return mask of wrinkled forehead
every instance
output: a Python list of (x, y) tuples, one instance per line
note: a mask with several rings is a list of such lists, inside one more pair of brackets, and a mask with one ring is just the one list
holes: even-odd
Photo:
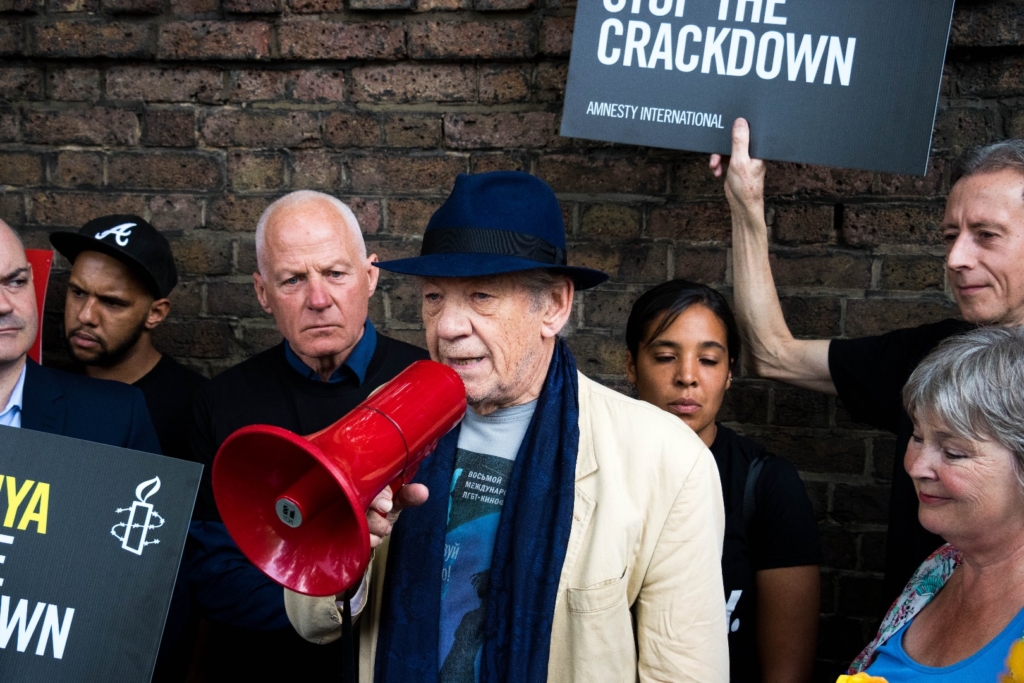
[(977, 174), (962, 178), (953, 186), (948, 197), (944, 219), (944, 224), (948, 226), (969, 227), (975, 225), (994, 224), (1024, 230), (1024, 174), (1012, 169), (1004, 169), (996, 171)]
[(344, 217), (331, 207), (325, 209), (315, 206), (302, 205), (298, 207), (288, 207), (275, 212), (267, 223), (265, 240), (266, 258), (277, 266), (289, 263), (314, 263), (322, 266), (353, 263), (361, 257), (362, 248)]

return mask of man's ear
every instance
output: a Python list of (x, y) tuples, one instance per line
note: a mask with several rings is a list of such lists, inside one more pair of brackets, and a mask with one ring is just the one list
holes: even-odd
[(262, 275), (258, 271), (253, 273), (254, 289), (258, 300), (262, 308), (269, 314), (273, 314), (273, 312), (269, 305), (266, 289), (267, 285)]
[(542, 322), (542, 338), (554, 338), (565, 327), (571, 315), (574, 297), (574, 283), (569, 277), (561, 278), (559, 282), (552, 286)]
[(152, 302), (149, 309), (145, 323), (145, 329), (151, 331), (160, 325), (166, 319), (170, 312), (171, 308), (171, 301), (167, 298), (161, 298)]
[(375, 292), (379, 277), (380, 269), (372, 264), (376, 263), (379, 257), (375, 254), (370, 254), (367, 259), (366, 263), (369, 286), (368, 296), (372, 296)]

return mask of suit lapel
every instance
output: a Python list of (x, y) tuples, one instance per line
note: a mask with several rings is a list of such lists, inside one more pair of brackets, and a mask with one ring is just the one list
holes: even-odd
[(596, 455), (594, 451), (593, 435), (591, 430), (590, 391), (589, 381), (582, 374), (578, 374), (579, 416), (579, 442), (576, 467), (575, 495), (572, 527), (560, 578), (560, 585), (565, 586), (567, 580), (571, 575), (596, 506), (596, 501), (585, 491), (589, 488), (584, 480), (598, 470)]
[(63, 434), (66, 420), (66, 410), (63, 399), (64, 391), (55, 379), (51, 370), (44, 368), (29, 360), (27, 366), (23, 397), (22, 428), (54, 434)]

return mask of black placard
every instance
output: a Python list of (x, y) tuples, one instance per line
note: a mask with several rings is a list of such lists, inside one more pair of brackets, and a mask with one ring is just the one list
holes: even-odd
[(923, 175), (926, 170), (954, 0), (585, 0), (577, 8), (561, 135), (702, 152), (730, 153), (732, 121), (741, 116), (752, 122), (752, 154), (760, 158)]
[(140, 683), (150, 681), (202, 470), (199, 464), (23, 429), (0, 427), (0, 580), (0, 680), (6, 683), (69, 682)]

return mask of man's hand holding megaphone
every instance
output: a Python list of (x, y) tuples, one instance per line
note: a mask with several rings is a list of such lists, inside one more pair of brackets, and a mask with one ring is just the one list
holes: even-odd
[(426, 485), (413, 483), (402, 486), (398, 489), (397, 498), (393, 493), (390, 486), (384, 488), (373, 501), (366, 514), (370, 540), (371, 549), (377, 548), (385, 537), (389, 535), (401, 511), (406, 508), (419, 506), (425, 503), (430, 495)]

